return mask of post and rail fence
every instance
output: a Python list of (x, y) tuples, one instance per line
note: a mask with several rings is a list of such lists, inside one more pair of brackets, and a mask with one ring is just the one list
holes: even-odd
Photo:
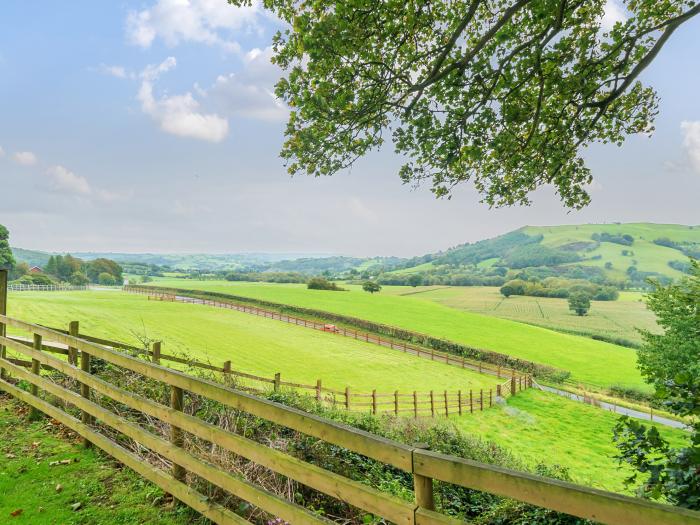
[[(700, 525), (700, 513), (502, 468), (399, 443), (214, 382), (192, 376), (94, 342), (0, 314), (0, 325), (31, 336), (32, 346), (0, 335), (2, 347), (0, 389), (61, 423), (83, 437), (86, 443), (99, 448), (193, 509), (220, 525), (248, 523), (244, 518), (204, 494), (188, 482), (188, 473), (289, 523), (318, 524), (331, 523), (327, 518), (269, 491), (255, 482), (232, 474), (222, 467), (200, 457), (196, 451), (183, 447), (182, 433), (190, 434), (358, 509), (397, 524), (435, 525), (463, 523), (435, 510), (433, 483), (437, 481), (495, 494), (610, 525)], [(182, 410), (186, 396), (199, 396), (349, 450), (408, 473), (414, 478), (412, 500), (398, 497), (207, 422)], [(169, 387), (171, 392), (169, 405), (148, 398), (105, 380), (90, 368), (91, 359), (103, 361), (126, 373), (135, 373)], [(168, 435), (157, 434), (148, 426), (119, 415), (99, 402), (106, 397), (168, 425), (172, 428)], [(115, 431), (165, 460), (156, 464), (144, 461), (119, 443)], [(80, 364), (67, 359), (44, 350), (48, 343), (75, 350)], [(30, 371), (6, 358), (4, 346), (35, 364)], [(65, 384), (56, 380), (55, 374), (74, 380)], [(67, 406), (79, 409), (81, 418), (67, 411)], [(69, 387), (76, 382), (80, 387), (79, 392)], [(29, 391), (20, 387), (29, 384)]]
[(6, 288), (10, 291), (19, 291), (17, 292), (26, 291), (82, 291), (91, 289), (88, 285), (69, 285), (65, 284), (47, 285), (41, 285), (33, 284), (29, 285), (25, 284), (9, 284)]
[[(388, 414), (399, 416), (426, 417), (461, 415), (490, 408), (500, 399), (505, 399), (533, 386), (533, 378), (528, 375), (512, 376), (502, 383), (494, 385), (490, 388), (455, 390), (412, 391), (402, 393), (397, 390), (389, 393), (379, 392), (375, 389), (370, 392), (359, 392), (348, 386), (343, 389), (335, 389), (325, 386), (322, 379), (318, 379), (314, 385), (282, 380), (281, 372), (275, 373), (273, 377), (265, 377), (234, 369), (231, 360), (224, 361), (220, 366), (207, 362), (162, 352), (163, 344), (159, 341), (153, 342), (149, 348), (142, 348), (126, 343), (79, 333), (82, 339), (114, 349), (126, 351), (131, 355), (140, 356), (156, 364), (168, 362), (218, 373), (236, 379), (236, 388), (253, 393), (263, 393), (271, 389), (277, 391), (283, 387), (306, 393), (325, 406), (361, 413)], [(78, 363), (78, 357), (74, 350), (49, 343), (42, 343), (43, 351), (63, 355), (73, 364)], [(67, 335), (77, 335), (79, 331), (79, 321), (72, 321), (67, 330), (40, 325), (44, 328)], [(33, 343), (30, 339), (9, 336), (12, 341), (29, 346)], [(8, 358), (15, 364), (26, 367), (32, 366), (30, 361)]]

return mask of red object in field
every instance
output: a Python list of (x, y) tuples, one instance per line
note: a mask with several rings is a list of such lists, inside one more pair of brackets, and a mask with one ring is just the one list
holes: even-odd
[(323, 328), (323, 331), (330, 332), (337, 332), (338, 330), (336, 326), (332, 324), (325, 324)]

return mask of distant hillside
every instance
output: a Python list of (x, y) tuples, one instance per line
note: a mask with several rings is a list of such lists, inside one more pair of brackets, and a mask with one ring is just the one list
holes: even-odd
[(381, 278), (386, 284), (396, 284), (412, 275), (423, 275), (425, 283), (441, 284), (497, 284), (501, 280), (512, 277), (520, 271), (541, 278), (552, 276), (603, 281), (614, 283), (628, 282), (635, 286), (644, 285), (646, 278), (673, 279), (682, 276), (688, 265), (688, 256), (700, 258), (700, 226), (668, 225), (645, 223), (595, 224), (567, 226), (535, 227), (528, 226), (491, 239), (457, 246), (446, 251), (413, 258), (398, 265)]
[(30, 266), (37, 266), (42, 267), (46, 265), (51, 255), (50, 253), (45, 252), (12, 247), (12, 251), (16, 261), (19, 262), (26, 262)]

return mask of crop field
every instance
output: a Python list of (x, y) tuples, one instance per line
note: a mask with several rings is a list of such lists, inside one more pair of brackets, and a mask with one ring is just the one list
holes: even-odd
[(281, 372), (284, 381), (314, 384), (319, 377), (327, 388), (342, 389), (347, 385), (358, 391), (368, 392), (374, 389), (384, 393), (438, 390), (462, 390), (495, 388), (502, 380), (352, 339), (239, 312), (198, 305), (152, 301), (143, 296), (127, 294), (118, 291), (90, 292), (17, 292), (10, 295), (8, 309), (10, 315), (30, 322), (65, 328), (71, 320), (79, 320), (83, 333), (137, 344), (143, 337), (163, 341), (163, 353), (183, 353), (199, 359), (208, 359), (220, 366), (225, 360), (231, 360), (233, 369), (271, 378), (277, 372)]
[(548, 328), (585, 335), (598, 335), (625, 339), (634, 342), (642, 342), (637, 327), (653, 331), (658, 330), (654, 314), (646, 308), (643, 298), (643, 294), (635, 292), (622, 292), (618, 301), (593, 301), (591, 309), (586, 316), (578, 316), (569, 311), (567, 299), (520, 296), (503, 297), (497, 287), (434, 287), (430, 289), (421, 287), (407, 291), (394, 291), (386, 287), (387, 293), (410, 294), (414, 297), (435, 302), (442, 305), (466, 311), (528, 323)]
[[(522, 323), (464, 311), (423, 299), (420, 294), (399, 297), (385, 293), (371, 294), (361, 291), (360, 286), (348, 286), (349, 292), (308, 290), (305, 285), (291, 284), (252, 283), (221, 281), (202, 281), (179, 279), (161, 279), (153, 284), (198, 290), (207, 290), (255, 298), (353, 316), (429, 334), (476, 347), (495, 351), (569, 370), (575, 379), (600, 386), (619, 384), (647, 388), (636, 368), (636, 354), (634, 350), (584, 337), (562, 333)], [(399, 287), (398, 291), (411, 291), (410, 287)]]
[[(517, 456), (532, 466), (542, 463), (550, 465), (557, 464), (568, 468), (570, 476), (577, 482), (603, 489), (618, 491), (624, 491), (623, 481), (630, 471), (625, 468), (619, 468), (615, 458), (616, 451), (612, 438), (612, 429), (619, 416), (599, 408), (574, 402), (556, 395), (529, 389), (508, 400), (507, 404), (468, 417), (452, 418), (452, 422), (465, 433), (477, 435), (488, 441), (493, 441), (509, 449)], [(658, 426), (662, 435), (674, 444), (681, 444), (686, 438), (685, 431)]]

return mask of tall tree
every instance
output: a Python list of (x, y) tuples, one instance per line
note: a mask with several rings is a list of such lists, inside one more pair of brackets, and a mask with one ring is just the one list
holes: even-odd
[(4, 226), (0, 224), (0, 270), (9, 270), (13, 268), (15, 264), (15, 260), (9, 244), (9, 230)]
[[(264, 5), (289, 25), (273, 38), (274, 61), (287, 72), (275, 91), (291, 108), (282, 155), (291, 174), (332, 175), (352, 165), (359, 158), (382, 145), (389, 133), (397, 152), (409, 158), (399, 171), (405, 184), (428, 180), (436, 196), (449, 196), (454, 185), (471, 180), (488, 204), (498, 206), (529, 202), (529, 193), (546, 183), (554, 186), (566, 206), (580, 208), (590, 201), (586, 188), (592, 177), (579, 152), (596, 141), (621, 145), (627, 135), (652, 131), (658, 100), (653, 89), (636, 80), (678, 28), (700, 12), (700, 3), (688, 0), (623, 0), (627, 17), (610, 28), (603, 27), (605, 0), (344, 0), (265, 0)], [(232, 5), (250, 4), (250, 0), (228, 0)]]
[(691, 421), (686, 445), (674, 448), (661, 436), (655, 427), (648, 427), (635, 420), (623, 417), (615, 429), (615, 438), (619, 452), (619, 460), (633, 467), (635, 473), (627, 480), (630, 485), (637, 482), (641, 473), (644, 480), (639, 489), (640, 494), (654, 498), (662, 498), (677, 505), (700, 510), (700, 263), (691, 259), (690, 275), (671, 285), (663, 286), (657, 283), (646, 303), (657, 316), (658, 323), (664, 332), (660, 334), (642, 330), (644, 344), (638, 355), (639, 366), (646, 380), (655, 386), (657, 397), (661, 399), (666, 409), (675, 414)]

